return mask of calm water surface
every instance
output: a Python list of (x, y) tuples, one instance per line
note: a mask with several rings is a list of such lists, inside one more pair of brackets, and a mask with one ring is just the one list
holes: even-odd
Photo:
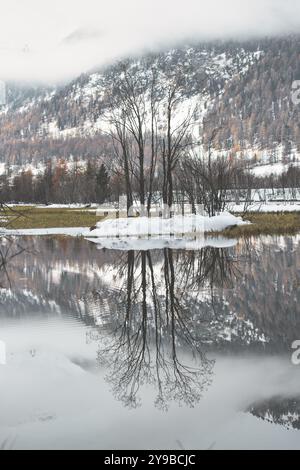
[(0, 340), (6, 343), (6, 365), (0, 365), (1, 398), (0, 403), (0, 448), (104, 448), (109, 449), (142, 448), (199, 449), (216, 448), (300, 448), (300, 367), (292, 364), (292, 343), (300, 337), (300, 237), (262, 238), (240, 243), (230, 248), (206, 248), (198, 251), (160, 250), (130, 252), (98, 249), (95, 244), (80, 239), (32, 237), (1, 241), (0, 302)]

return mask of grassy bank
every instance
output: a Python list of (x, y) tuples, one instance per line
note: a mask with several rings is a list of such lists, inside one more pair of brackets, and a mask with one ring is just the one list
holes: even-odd
[[(6, 209), (1, 212), (1, 217), (5, 217), (9, 222), (9, 229), (18, 229), (74, 227), (91, 227), (101, 220), (101, 217), (97, 217), (95, 211), (85, 209), (51, 208), (40, 208), (28, 206), (19, 206), (16, 208)], [(239, 226), (223, 231), (222, 235), (230, 238), (249, 237), (257, 235), (293, 235), (300, 232), (300, 212), (295, 213), (252, 213), (248, 214), (243, 218), (250, 221), (252, 225)]]
[(252, 225), (239, 226), (223, 231), (222, 234), (230, 238), (248, 237), (262, 235), (294, 235), (300, 232), (300, 212), (294, 212), (292, 213), (251, 213), (246, 215), (243, 219), (250, 221)]
[(95, 212), (84, 209), (69, 209), (65, 208), (61, 209), (47, 208), (39, 208), (27, 206), (20, 207), (2, 210), (1, 212), (1, 217), (5, 217), (9, 223), (8, 228), (11, 229), (23, 229), (65, 227), (63, 228), (72, 227), (91, 227), (101, 220), (101, 217), (97, 217)]

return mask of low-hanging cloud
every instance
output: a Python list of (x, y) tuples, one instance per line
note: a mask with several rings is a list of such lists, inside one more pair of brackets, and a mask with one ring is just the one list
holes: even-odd
[(11, 0), (1, 7), (0, 52), (0, 79), (5, 80), (56, 82), (69, 79), (93, 68), (110, 62), (119, 57), (178, 44), (183, 41), (235, 38), (241, 39), (258, 36), (266, 36), (300, 32), (300, 7), (299, 0), (253, 0), (249, 1), (233, 0), (109, 0), (46, 0)]

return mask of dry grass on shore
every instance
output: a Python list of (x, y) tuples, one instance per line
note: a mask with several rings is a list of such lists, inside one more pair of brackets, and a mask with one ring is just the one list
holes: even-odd
[(1, 216), (7, 219), (9, 229), (27, 229), (50, 228), (57, 228), (64, 227), (62, 228), (75, 227), (90, 227), (95, 225), (102, 218), (96, 216), (96, 212), (85, 209), (51, 208), (39, 208), (28, 206), (23, 206), (10, 209), (11, 208), (6, 208), (1, 212)]
[(300, 232), (300, 212), (288, 212), (284, 213), (251, 213), (247, 214), (242, 218), (251, 222), (251, 225), (237, 226), (223, 231), (222, 234), (227, 237), (233, 237), (237, 238), (244, 237), (249, 237), (261, 235), (294, 235)]

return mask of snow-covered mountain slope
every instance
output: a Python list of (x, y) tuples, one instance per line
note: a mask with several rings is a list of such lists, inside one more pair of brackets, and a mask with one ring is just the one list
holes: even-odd
[[(204, 141), (208, 139), (213, 128), (219, 128), (214, 144), (215, 151), (249, 159), (255, 164), (297, 161), (300, 154), (296, 121), (298, 110), (292, 107), (290, 96), (293, 81), (300, 77), (297, 58), (300, 51), (300, 38), (294, 37), (262, 41), (232, 42), (218, 42), (179, 47), (156, 54), (152, 54), (126, 60), (136, 76), (137, 82), (144, 83), (155, 68), (162, 86), (173, 76), (181, 82), (183, 91), (176, 110), (179, 121), (190, 108), (194, 110), (195, 131)], [(0, 160), (12, 165), (37, 164), (50, 158), (74, 158), (80, 160), (96, 157), (108, 157), (112, 152), (110, 140), (105, 134), (107, 127), (108, 91), (119, 79), (123, 69), (119, 62), (100, 70), (96, 70), (81, 76), (68, 84), (54, 88), (19, 86), (15, 84), (7, 84), (7, 105), (0, 110)], [(281, 70), (279, 85), (271, 71), (273, 66)]]
[[(0, 116), (1, 139), (0, 146), (2, 161), (8, 161), (13, 164), (35, 161), (55, 156), (85, 158), (87, 154), (91, 156), (99, 156), (99, 147), (105, 148), (105, 138), (100, 133), (106, 126), (104, 115), (107, 108), (107, 89), (117, 80), (121, 72), (120, 64), (117, 63), (102, 70), (83, 75), (69, 84), (56, 89), (18, 87), (14, 84), (7, 84), (7, 105), (2, 108)], [(154, 66), (158, 71), (162, 82), (167, 80), (170, 75), (178, 77), (183, 81), (183, 94), (177, 110), (179, 116), (191, 105), (198, 107), (198, 116), (196, 116), (200, 126), (204, 115), (211, 106), (214, 99), (222, 93), (227, 83), (239, 74), (245, 73), (261, 56), (253, 44), (248, 51), (240, 44), (232, 45), (215, 43), (174, 49), (161, 53), (133, 59), (129, 61), (132, 66), (136, 66), (137, 79), (146, 80)]]

